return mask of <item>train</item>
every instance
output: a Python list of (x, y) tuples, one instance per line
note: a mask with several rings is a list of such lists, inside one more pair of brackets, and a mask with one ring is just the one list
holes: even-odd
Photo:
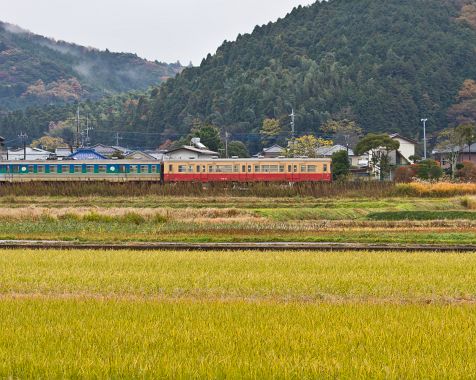
[(324, 158), (311, 159), (307, 158), (278, 158), (268, 159), (258, 158), (256, 159), (201, 159), (179, 160), (167, 159), (160, 161), (115, 160), (78, 161), (0, 161), (0, 182), (57, 182), (80, 181), (131, 182), (137, 181), (148, 182), (174, 183), (181, 182), (199, 182), (203, 183), (218, 182), (288, 182), (292, 183), (303, 182), (332, 182), (331, 160)]

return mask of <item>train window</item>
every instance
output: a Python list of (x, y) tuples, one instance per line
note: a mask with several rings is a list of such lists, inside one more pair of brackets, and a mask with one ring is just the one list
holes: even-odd
[(44, 168), (45, 170), (45, 166), (43, 165), (37, 165), (37, 172), (39, 173), (43, 173), (45, 172)]
[(279, 166), (277, 165), (262, 165), (261, 167), (261, 171), (265, 173), (277, 173), (279, 170)]
[(317, 169), (316, 165), (308, 165), (307, 169), (309, 173), (314, 173), (318, 170)]
[(284, 165), (280, 165), (279, 167), (279, 171), (280, 173), (284, 173), (285, 171), (285, 166)]
[(298, 166), (296, 165), (295, 164), (293, 168), (295, 173), (297, 172)]
[(51, 172), (49, 173), (57, 173), (57, 165), (50, 165), (49, 171)]
[(201, 172), (201, 168), (200, 165), (197, 165), (196, 168), (197, 173), (200, 173)]
[(327, 172), (328, 170), (328, 166), (329, 165), (325, 164), (323, 166), (323, 172)]
[(307, 168), (306, 165), (301, 165), (301, 173), (306, 173), (307, 172)]
[(173, 170), (173, 165), (169, 165), (169, 172), (171, 172), (172, 174)]
[(134, 174), (137, 173), (137, 165), (130, 165), (129, 172)]
[(98, 170), (99, 173), (106, 173), (107, 169), (106, 165), (99, 165)]
[(87, 165), (86, 168), (87, 173), (94, 173), (94, 165)]
[(260, 166), (259, 165), (255, 165), (255, 169), (254, 167), (255, 171), (255, 173), (259, 173), (260, 171)]
[(248, 165), (248, 172), (251, 173), (252, 171), (252, 166), (250, 165)]
[(141, 173), (147, 173), (148, 171), (148, 166), (146, 165), (141, 165), (140, 169)]
[(288, 172), (292, 172), (292, 166), (290, 165), (288, 165)]
[(242, 165), (242, 172), (245, 173), (246, 171), (246, 166), (244, 165)]
[(178, 168), (178, 172), (181, 173), (185, 173), (186, 171), (186, 165), (179, 165)]
[(194, 172), (193, 167), (193, 165), (189, 165), (188, 169), (189, 173), (193, 173)]
[(29, 165), (28, 168), (28, 172), (34, 172), (34, 165)]
[(233, 172), (233, 165), (216, 165), (214, 168), (215, 172), (220, 173), (229, 173)]

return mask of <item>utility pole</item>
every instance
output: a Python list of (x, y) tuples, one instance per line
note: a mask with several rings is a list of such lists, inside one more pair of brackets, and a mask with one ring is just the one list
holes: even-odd
[(122, 139), (119, 134), (119, 132), (116, 132), (115, 135), (116, 142), (116, 146), (119, 146), (119, 140), (123, 140)]
[(293, 107), (290, 115), (289, 115), (291, 118), (290, 126), (291, 124), (291, 141), (289, 145), (289, 149), (290, 148), (294, 147), (295, 137), (295, 115)]
[(229, 158), (228, 151), (228, 142), (229, 134), (226, 130), (225, 135), (225, 158)]
[(291, 125), (292, 137), (292, 141), (294, 141), (295, 137), (295, 116), (294, 109), (292, 109), (292, 113), (289, 115), (291, 118)]
[(426, 124), (428, 120), (427, 118), (420, 119), (423, 124), (423, 131), (424, 149), (424, 158), (426, 161), (427, 157), (427, 147), (426, 130)]
[(88, 113), (86, 120), (86, 124), (85, 135), (86, 133), (85, 141), (85, 145), (88, 146), (90, 145), (90, 139), (89, 132), (95, 129), (89, 126), (89, 115)]
[(21, 132), (19, 136), (18, 136), (22, 142), (23, 146), (24, 153), (24, 157), (23, 160), (26, 160), (26, 142), (28, 137), (26, 133), (22, 132)]
[(78, 103), (77, 112), (77, 121), (76, 140), (76, 144), (77, 150), (80, 146), (80, 107)]

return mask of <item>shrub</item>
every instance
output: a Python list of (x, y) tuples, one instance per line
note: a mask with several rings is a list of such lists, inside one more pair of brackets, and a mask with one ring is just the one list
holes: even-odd
[(138, 225), (145, 223), (146, 221), (144, 217), (134, 212), (129, 212), (127, 213), (118, 219), (122, 223), (129, 223), (133, 224)]
[(114, 217), (100, 214), (99, 214), (95, 212), (90, 213), (83, 216), (83, 220), (88, 222), (107, 223), (115, 222)]
[(418, 178), (426, 180), (437, 180), (441, 178), (443, 174), (443, 171), (438, 162), (429, 159), (419, 162), (416, 166), (416, 174)]
[(457, 174), (457, 177), (466, 182), (476, 182), (476, 165), (472, 162), (468, 161), (466, 161), (461, 164), (463, 166), (458, 170)]
[(349, 158), (347, 151), (344, 150), (333, 153), (332, 158), (332, 165), (333, 179), (336, 180), (344, 178), (349, 174), (351, 166)]
[(162, 224), (167, 222), (168, 220), (169, 219), (165, 216), (161, 214), (155, 214), (151, 219), (152, 223), (158, 224)]
[(395, 172), (395, 182), (400, 183), (410, 183), (416, 175), (416, 170), (414, 166), (401, 166), (403, 167), (398, 167)]
[(463, 198), (462, 197), (461, 204), (462, 206), (468, 209), (472, 210), (476, 210), (476, 198), (467, 196)]

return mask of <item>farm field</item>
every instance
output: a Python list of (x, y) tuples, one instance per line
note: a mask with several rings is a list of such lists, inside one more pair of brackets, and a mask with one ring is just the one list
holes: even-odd
[(115, 243), (120, 242), (281, 242), (320, 242), (476, 244), (476, 199), (471, 196), (457, 196), (449, 198), (394, 197), (377, 199), (363, 198), (325, 198), (319, 199), (308, 197), (283, 198), (235, 197), (172, 197), (168, 196), (118, 197), (20, 197), (7, 196), (0, 198), (0, 240), (7, 240), (54, 240)]
[(214, 252), (56, 251), (0, 250), (0, 378), (124, 377), (131, 378), (269, 378), (354, 377), (389, 378), (473, 378), (476, 374), (476, 350), (473, 343), (476, 336), (476, 255), (450, 253), (344, 252)]

